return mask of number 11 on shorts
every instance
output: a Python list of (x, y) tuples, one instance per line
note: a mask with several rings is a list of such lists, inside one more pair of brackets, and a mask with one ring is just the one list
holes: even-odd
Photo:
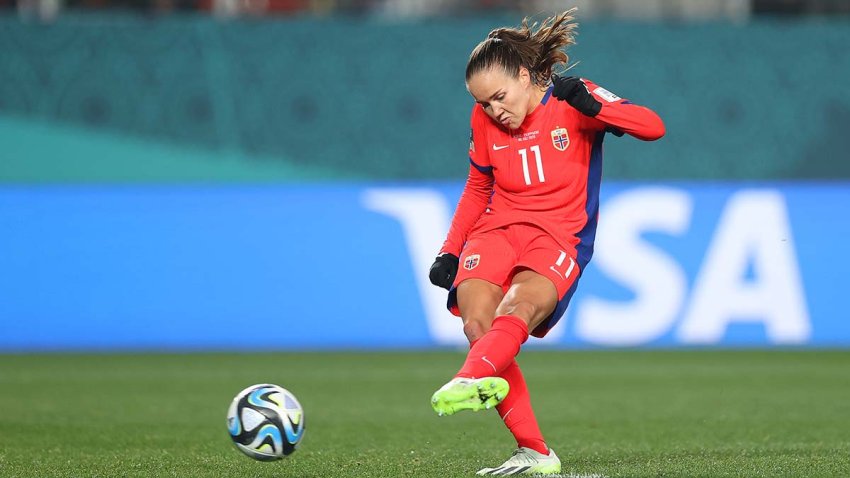
[[(575, 262), (573, 258), (568, 256), (566, 252), (560, 250), (560, 255), (559, 257), (553, 266), (550, 266), (550, 269), (560, 276), (563, 280), (568, 280), (575, 266)], [(564, 268), (567, 257), (569, 259), (569, 263), (568, 263), (565, 271), (558, 270)]]

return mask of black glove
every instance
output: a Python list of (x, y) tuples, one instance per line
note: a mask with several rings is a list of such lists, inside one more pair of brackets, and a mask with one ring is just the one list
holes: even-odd
[(459, 261), (458, 257), (449, 253), (444, 253), (436, 257), (436, 258), (429, 271), (429, 278), (432, 284), (449, 290), (453, 283), (457, 273)]
[(583, 81), (577, 77), (561, 77), (554, 75), (552, 78), (554, 86), (552, 94), (555, 98), (565, 101), (574, 108), (583, 114), (590, 117), (595, 117), (600, 111), (602, 107), (602, 103), (595, 99), (592, 94), (588, 91)]

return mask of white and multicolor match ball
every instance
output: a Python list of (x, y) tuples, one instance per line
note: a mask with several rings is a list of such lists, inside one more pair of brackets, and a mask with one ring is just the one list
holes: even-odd
[(246, 388), (236, 395), (227, 411), (227, 425), (230, 436), (236, 447), (249, 457), (262, 461), (280, 460), (294, 452), (303, 438), (305, 430), (305, 418), (303, 409), (294, 395), (286, 389), (274, 384), (257, 384)]

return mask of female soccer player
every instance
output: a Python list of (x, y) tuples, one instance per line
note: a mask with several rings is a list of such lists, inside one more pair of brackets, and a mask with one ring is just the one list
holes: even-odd
[(602, 164), (602, 141), (606, 131), (621, 136), (625, 133), (642, 140), (657, 140), (666, 132), (659, 116), (649, 109), (632, 103), (582, 78), (553, 76), (553, 68), (569, 61), (564, 49), (574, 43), (573, 9), (545, 20), (538, 29), (524, 20), (520, 28), (497, 28), (472, 51), (466, 69), (466, 87), (476, 102), (471, 113), (470, 170), (446, 240), (429, 273), (431, 283), (449, 290), (448, 308), (463, 319), (463, 330), (471, 345), (466, 360), (455, 377), (432, 395), (432, 408), (442, 416), (462, 410), (496, 409), (519, 445), (517, 451), (500, 467), (480, 469), (478, 475), (552, 474), (561, 472), (560, 460), (544, 440), (531, 407), (528, 389), (515, 357), (530, 334), (542, 338), (560, 319), (593, 252)]

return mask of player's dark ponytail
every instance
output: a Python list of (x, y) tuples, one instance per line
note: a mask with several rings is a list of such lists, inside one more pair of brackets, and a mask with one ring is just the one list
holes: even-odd
[(558, 15), (546, 18), (539, 26), (536, 22), (529, 27), (528, 18), (524, 18), (520, 28), (499, 28), (492, 31), (471, 53), (466, 70), (466, 81), (476, 73), (497, 66), (502, 67), (510, 76), (515, 77), (518, 73), (521, 65), (530, 71), (532, 82), (539, 86), (547, 86), (550, 82), (554, 66), (568, 63), (569, 57), (562, 49), (575, 43), (575, 31), (578, 24), (573, 21), (576, 9), (573, 8)]

